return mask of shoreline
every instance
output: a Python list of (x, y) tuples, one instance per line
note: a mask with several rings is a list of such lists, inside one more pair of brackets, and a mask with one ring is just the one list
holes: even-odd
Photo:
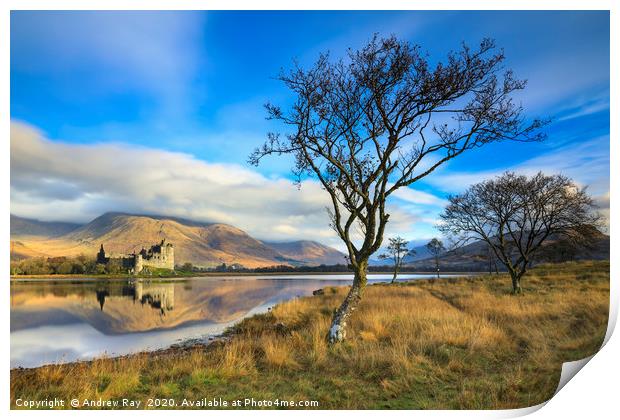
[(181, 354), (193, 351), (208, 351), (213, 348), (224, 344), (230, 340), (231, 336), (230, 332), (224, 332), (211, 336), (205, 339), (188, 339), (181, 342), (157, 349), (147, 350), (111, 356), (97, 356), (90, 359), (81, 359), (59, 363), (47, 363), (37, 366), (27, 367), (19, 366), (10, 368), (10, 373), (17, 372), (21, 373), (43, 369), (67, 366), (87, 366), (102, 360), (106, 361), (117, 362), (143, 356), (151, 358), (158, 358), (170, 356), (177, 356)]
[[(10, 275), (10, 282), (33, 282), (56, 281), (104, 281), (108, 280), (117, 281), (136, 281), (145, 280), (149, 281), (156, 280), (178, 280), (200, 278), (243, 277), (257, 277), (288, 276), (292, 277), (318, 275), (316, 276), (335, 275), (353, 275), (353, 272), (317, 272), (310, 271), (306, 272), (279, 272), (267, 273), (263, 272), (255, 273), (202, 273), (190, 275), (186, 274), (173, 275), (169, 276), (140, 276), (118, 275), (107, 275), (69, 274), (71, 275), (59, 274), (21, 275)], [(445, 275), (454, 276), (462, 275), (466, 276), (489, 275), (489, 272), (473, 271), (469, 272), (457, 271), (440, 272), (440, 278)], [(435, 276), (436, 272), (402, 272), (398, 275), (412, 275)], [(369, 272), (368, 275), (392, 275), (392, 272), (381, 271), (379, 272)], [(505, 272), (500, 272), (499, 275), (506, 274)], [(494, 273), (491, 275), (498, 275)]]

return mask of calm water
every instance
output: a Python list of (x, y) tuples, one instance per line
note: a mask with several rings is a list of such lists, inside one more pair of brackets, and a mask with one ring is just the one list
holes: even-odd
[[(34, 367), (49, 363), (83, 360), (103, 355), (120, 355), (145, 350), (162, 348), (191, 339), (206, 339), (210, 336), (221, 333), (225, 328), (248, 316), (265, 311), (276, 303), (299, 296), (311, 295), (312, 291), (326, 286), (351, 284), (352, 275), (331, 275), (269, 276), (172, 279), (168, 281), (103, 281), (65, 280), (54, 282), (11, 283), (11, 367)], [(369, 283), (391, 280), (391, 275), (369, 275)], [(399, 281), (431, 277), (428, 275), (400, 275)]]

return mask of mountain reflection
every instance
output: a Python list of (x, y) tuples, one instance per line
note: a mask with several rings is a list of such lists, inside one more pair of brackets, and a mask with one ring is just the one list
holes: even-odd
[(276, 302), (300, 295), (306, 295), (323, 284), (312, 281), (292, 281), (246, 278), (240, 279), (194, 279), (163, 282), (137, 281), (133, 282), (121, 281), (93, 282), (12, 284), (11, 289), (11, 332), (47, 325), (63, 325), (74, 323), (86, 323), (106, 335), (123, 334), (175, 328), (202, 322), (211, 323), (226, 323), (241, 317), (255, 308), (270, 302)]

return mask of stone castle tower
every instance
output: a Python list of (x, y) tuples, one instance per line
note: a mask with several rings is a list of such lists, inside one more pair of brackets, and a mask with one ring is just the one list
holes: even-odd
[(156, 268), (161, 268), (174, 269), (174, 246), (164, 239), (159, 244), (151, 246), (148, 250), (143, 248), (136, 256), (135, 267), (136, 273), (139, 273), (146, 266)]
[(174, 269), (174, 246), (164, 239), (158, 244), (151, 246), (148, 250), (144, 248), (138, 253), (114, 255), (108, 255), (104, 249), (103, 243), (97, 255), (97, 263), (106, 264), (112, 260), (118, 261), (123, 268), (134, 274), (138, 274), (146, 267), (157, 268)]

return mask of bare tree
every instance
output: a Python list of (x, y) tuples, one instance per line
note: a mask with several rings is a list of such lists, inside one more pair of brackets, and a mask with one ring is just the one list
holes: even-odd
[(439, 278), (440, 266), (440, 257), (446, 250), (445, 245), (444, 247), (443, 242), (436, 238), (434, 238), (425, 245), (427, 249), (434, 259), (435, 265), (435, 269), (437, 277)]
[(349, 261), (354, 271), (354, 281), (347, 296), (334, 315), (328, 337), (331, 343), (344, 341), (347, 321), (359, 303), (366, 284), (369, 257), (380, 248), (389, 216), (385, 201), (398, 189), (412, 184), (428, 175), (441, 165), (467, 151), (489, 143), (505, 140), (534, 141), (544, 139), (538, 130), (544, 122), (537, 120), (525, 124), (520, 106), (515, 105), (510, 97), (513, 92), (524, 88), (525, 82), (514, 78), (510, 70), (500, 75), (504, 54), (496, 50), (493, 41), (484, 39), (475, 51), (464, 45), (459, 52), (450, 53), (444, 62), (431, 61), (418, 47), (395, 38), (379, 39), (375, 37), (359, 51), (349, 51), (346, 58), (333, 62), (323, 53), (312, 67), (305, 69), (296, 64), (291, 71), (282, 71), (278, 77), (293, 94), (295, 98), (287, 111), (273, 104), (266, 104), (269, 119), (276, 120), (287, 134), (269, 133), (266, 143), (250, 155), (249, 162), (256, 165), (267, 155), (292, 154), (295, 159), (294, 174), (299, 185), (306, 176), (315, 176), (332, 199), (329, 211), (331, 225), (347, 247)]
[(417, 251), (408, 249), (408, 242), (399, 236), (395, 237), (389, 239), (389, 245), (387, 246), (386, 253), (379, 255), (379, 259), (392, 260), (393, 264), (393, 277), (390, 283), (395, 283), (398, 273), (402, 266), (405, 257), (410, 256), (415, 256)]
[(586, 256), (591, 253), (596, 251), (597, 247), (600, 246), (600, 241), (603, 235), (599, 229), (595, 226), (584, 224), (574, 229), (579, 231), (578, 235), (563, 236), (555, 238), (550, 238), (541, 248), (536, 254), (535, 259), (536, 262), (562, 262), (572, 260), (578, 257), (580, 254)]
[(594, 226), (598, 224), (599, 216), (594, 210), (594, 202), (587, 194), (585, 188), (580, 188), (570, 179), (561, 175), (548, 176), (541, 173), (530, 177), (507, 172), (496, 178), (473, 185), (462, 194), (449, 197), (449, 204), (441, 216), (443, 223), (439, 228), (445, 233), (457, 236), (462, 243), (481, 240), (487, 243), (501, 263), (505, 265), (511, 276), (514, 294), (521, 293), (521, 279), (532, 259), (545, 241), (551, 237), (560, 238), (570, 238), (572, 242), (586, 240), (584, 225)]

